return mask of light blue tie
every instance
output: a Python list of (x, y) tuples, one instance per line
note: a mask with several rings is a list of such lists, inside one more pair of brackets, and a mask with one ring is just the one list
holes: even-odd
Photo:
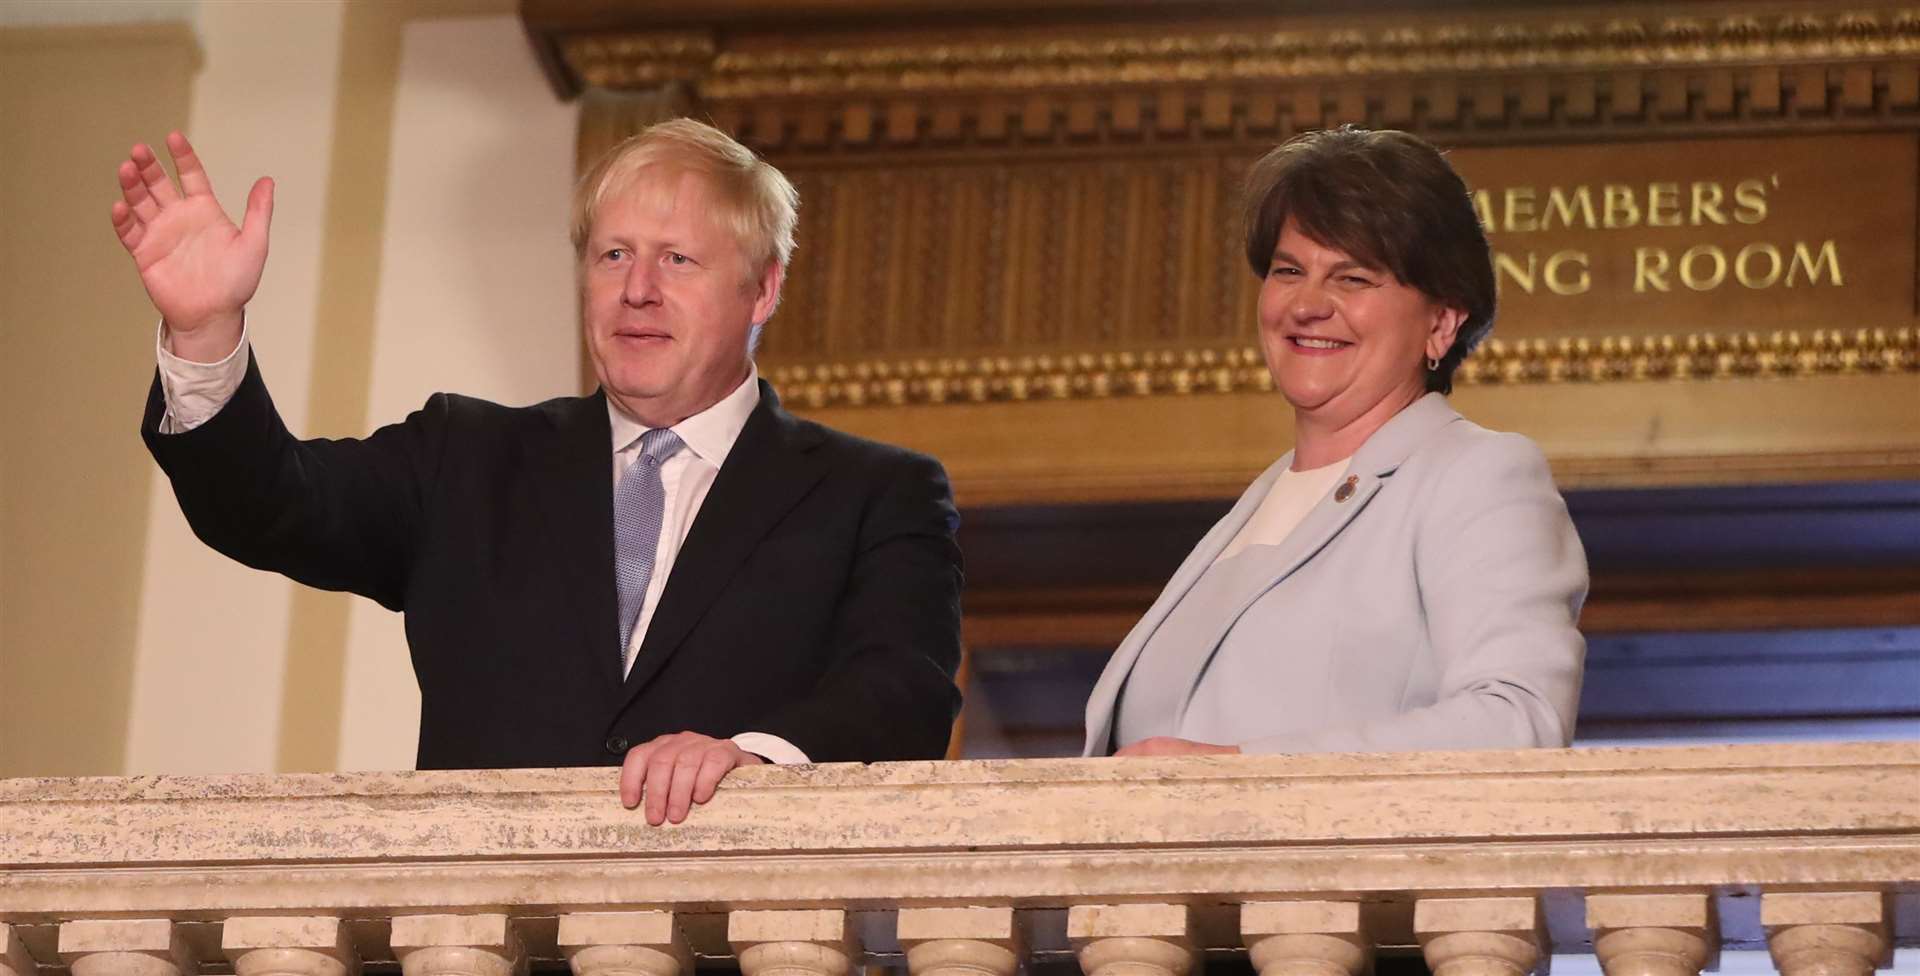
[(614, 519), (618, 599), (621, 676), (626, 674), (628, 649), (651, 578), (659, 536), (663, 524), (664, 488), (660, 471), (662, 464), (685, 445), (670, 428), (648, 430), (641, 436), (641, 454), (626, 470), (614, 497)]

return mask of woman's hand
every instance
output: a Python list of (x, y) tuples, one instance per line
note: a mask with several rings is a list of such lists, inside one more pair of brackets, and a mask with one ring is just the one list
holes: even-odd
[(1233, 745), (1220, 745), (1189, 740), (1173, 737), (1152, 737), (1126, 746), (1115, 753), (1115, 757), (1142, 757), (1240, 754), (1240, 747)]

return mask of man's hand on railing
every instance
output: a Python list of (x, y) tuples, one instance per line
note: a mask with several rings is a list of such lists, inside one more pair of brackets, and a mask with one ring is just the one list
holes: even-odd
[(718, 739), (690, 731), (661, 736), (631, 749), (625, 757), (620, 778), (620, 801), (629, 810), (645, 802), (645, 814), (649, 825), (684, 822), (693, 804), (703, 804), (711, 799), (720, 781), (735, 767), (766, 763), (762, 757), (745, 751), (729, 739)]
[(1120, 749), (1113, 754), (1117, 757), (1155, 757), (1226, 754), (1237, 754), (1242, 751), (1238, 746), (1214, 744), (1163, 736), (1141, 740)]

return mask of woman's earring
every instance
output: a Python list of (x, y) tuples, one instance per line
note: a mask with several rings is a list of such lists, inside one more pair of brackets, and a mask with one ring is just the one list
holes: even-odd
[(1426, 361), (1427, 367), (1429, 371), (1437, 371), (1440, 364), (1438, 359), (1429, 357)]

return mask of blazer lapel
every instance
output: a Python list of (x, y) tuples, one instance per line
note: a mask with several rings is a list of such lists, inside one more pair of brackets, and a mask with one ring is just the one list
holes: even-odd
[(1293, 456), (1291, 451), (1255, 479), (1229, 512), (1197, 543), (1145, 615), (1114, 652), (1090, 694), (1086, 712), (1087, 737), (1083, 745), (1083, 756), (1106, 755), (1119, 693), (1145, 645), (1175, 607), (1256, 511), (1271, 485), (1288, 466)]
[(546, 497), (536, 507), (546, 518), (551, 529), (550, 551), (567, 580), (563, 590), (573, 602), (567, 616), (587, 637), (581, 643), (594, 659), (593, 667), (613, 686), (620, 681), (620, 656), (618, 652), (617, 597), (613, 571), (611, 433), (604, 393), (563, 402), (556, 411), (557, 451), (548, 461), (554, 468), (552, 476), (536, 479), (535, 485)]
[[(1343, 501), (1336, 501), (1333, 494), (1323, 498), (1285, 539), (1273, 563), (1273, 571), (1248, 592), (1232, 613), (1224, 616), (1206, 651), (1192, 654), (1188, 701), (1221, 638), (1254, 601), (1304, 566), (1347, 527), (1409, 455), (1447, 423), (1461, 418), (1440, 394), (1430, 392), (1400, 412), (1367, 441), (1348, 466), (1349, 476), (1355, 478), (1354, 491)], [(1281, 473), (1290, 466), (1294, 454), (1290, 451), (1253, 482), (1226, 517), (1195, 547), (1149, 611), (1115, 652), (1092, 692), (1087, 707), (1087, 735), (1082, 755), (1105, 755), (1110, 740), (1119, 694), (1142, 650), (1168, 616), (1250, 518)]]
[(807, 494), (826, 472), (826, 464), (810, 452), (820, 439), (818, 432), (798, 422), (782, 409), (770, 385), (760, 383), (761, 399), (718, 473), (681, 548), (626, 683), (622, 701), (623, 708), (669, 660), (761, 540)]
[[(1269, 571), (1237, 601), (1231, 614), (1224, 615), (1208, 640), (1198, 643), (1206, 651), (1190, 656), (1191, 668), (1183, 701), (1189, 702), (1213, 654), (1232, 626), (1258, 599), (1305, 566), (1352, 523), (1404, 461), (1448, 423), (1461, 419), (1440, 394), (1430, 392), (1397, 414), (1371, 436), (1354, 456), (1341, 483), (1352, 482), (1353, 490), (1342, 499), (1339, 487), (1321, 499), (1279, 545)], [(1184, 721), (1184, 705), (1175, 727)]]

